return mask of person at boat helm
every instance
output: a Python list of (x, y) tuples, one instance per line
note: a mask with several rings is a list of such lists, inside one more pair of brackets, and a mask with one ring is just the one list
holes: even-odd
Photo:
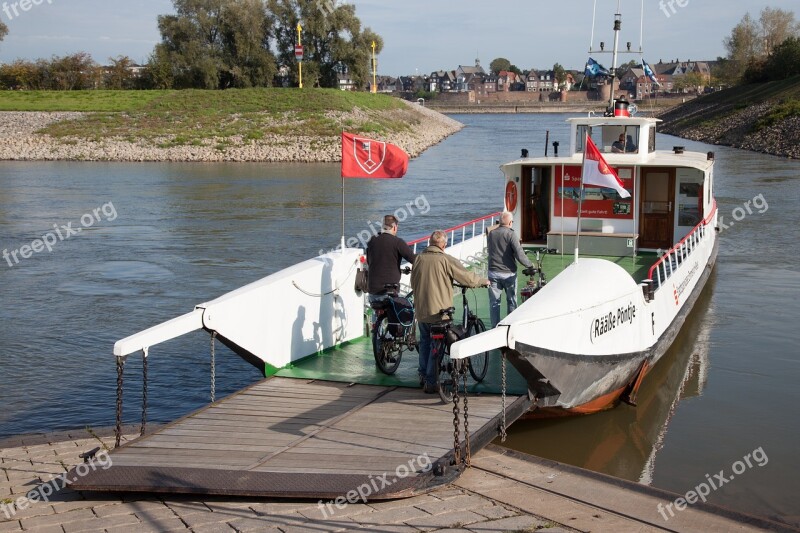
[(397, 236), (398, 226), (398, 219), (393, 215), (386, 215), (383, 220), (381, 233), (372, 237), (368, 242), (366, 255), (369, 270), (368, 285), (369, 301), (373, 303), (388, 298), (386, 284), (398, 284), (401, 278), (400, 264), (403, 258), (413, 265), (415, 259), (415, 255), (407, 243)]
[(502, 292), (505, 291), (506, 299), (507, 315), (515, 310), (517, 305), (517, 260), (527, 268), (534, 266), (526, 256), (521, 246), (517, 235), (512, 228), (513, 222), (513, 214), (505, 210), (501, 215), (499, 227), (489, 232), (487, 236), (488, 266), (490, 313), (492, 327), (496, 327), (500, 320), (500, 311)]
[(469, 287), (489, 286), (489, 280), (481, 278), (465, 269), (457, 259), (444, 253), (447, 243), (447, 236), (442, 230), (435, 230), (429, 240), (429, 246), (417, 256), (411, 275), (411, 285), (414, 295), (414, 308), (420, 331), (419, 358), (418, 371), (421, 385), (427, 394), (437, 392), (436, 385), (435, 366), (431, 358), (431, 325), (441, 321), (440, 311), (453, 307), (453, 282)]
[(637, 151), (637, 148), (634, 144), (632, 136), (628, 135), (626, 141), (626, 137), (624, 133), (620, 133), (618, 140), (612, 143), (612, 153), (633, 153)]

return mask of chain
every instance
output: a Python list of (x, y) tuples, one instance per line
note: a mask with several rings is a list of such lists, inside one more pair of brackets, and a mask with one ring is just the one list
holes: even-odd
[(455, 368), (455, 362), (451, 360), (452, 369), (451, 370), (451, 378), (454, 384), (453, 399), (453, 411), (454, 419), (453, 417), (454, 435), (454, 461), (457, 466), (461, 463), (461, 451), (459, 435), (459, 408), (458, 379), (457, 372)]
[(215, 402), (216, 377), (215, 370), (215, 340), (217, 333), (216, 331), (213, 331), (211, 335), (211, 387), (210, 391), (211, 403)]
[(464, 458), (466, 467), (471, 467), (471, 457), (470, 438), (468, 416), (468, 406), (467, 383), (467, 365), (466, 362), (462, 365), (461, 373), (463, 377), (463, 381), (464, 391), (463, 395), (464, 411), (464, 423), (465, 445)]
[(121, 436), (122, 414), (123, 388), (123, 375), (125, 360), (121, 357), (116, 357), (117, 377), (117, 387), (116, 410), (115, 442), (115, 448), (120, 446)]
[(502, 391), (502, 421), (500, 429), (501, 442), (505, 442), (507, 437), (506, 428), (506, 395), (507, 383), (506, 360), (506, 356), (505, 352), (502, 352), (502, 383), (501, 387)]
[(147, 417), (147, 401), (148, 379), (148, 348), (143, 348), (142, 353), (143, 384), (142, 395), (142, 413), (140, 433), (141, 437), (145, 434)]

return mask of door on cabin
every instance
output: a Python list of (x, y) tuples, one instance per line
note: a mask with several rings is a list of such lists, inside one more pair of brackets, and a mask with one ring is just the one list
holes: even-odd
[(656, 248), (669, 249), (673, 244), (674, 212), (675, 208), (675, 176), (673, 169), (641, 168), (641, 194), (639, 234), (639, 248)]

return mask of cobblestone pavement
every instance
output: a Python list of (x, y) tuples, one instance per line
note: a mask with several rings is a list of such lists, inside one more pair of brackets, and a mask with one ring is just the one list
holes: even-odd
[(260, 531), (292, 533), (360, 530), (386, 533), (428, 531), (496, 532), (545, 530), (552, 533), (574, 530), (452, 485), (427, 494), (407, 499), (361, 504), (352, 504), (340, 509), (311, 501), (262, 500), (246, 498), (79, 493), (67, 488), (57, 478), (82, 461), (78, 454), (99, 446), (109, 449), (113, 446), (113, 436), (100, 435), (88, 429), (73, 432), (23, 437), (0, 441), (0, 533), (24, 531), (71, 533), (84, 532), (135, 533), (173, 531), (190, 531), (202, 533)]

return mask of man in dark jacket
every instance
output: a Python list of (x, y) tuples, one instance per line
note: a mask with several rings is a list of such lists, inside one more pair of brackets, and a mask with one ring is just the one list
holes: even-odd
[(431, 358), (431, 325), (442, 320), (439, 311), (453, 307), (453, 282), (470, 287), (487, 286), (490, 282), (466, 270), (457, 259), (444, 253), (448, 238), (444, 232), (437, 230), (430, 237), (428, 247), (418, 255), (411, 274), (411, 286), (414, 292), (415, 311), (420, 331), (419, 360), (418, 375), (426, 393), (433, 393), (437, 391), (436, 384), (435, 366)]
[(385, 298), (387, 293), (386, 284), (399, 284), (401, 276), (400, 266), (403, 259), (413, 264), (415, 256), (411, 249), (405, 241), (396, 236), (398, 229), (398, 222), (396, 217), (392, 215), (385, 215), (381, 233), (371, 238), (367, 246), (367, 263), (369, 268), (368, 287), (371, 302)]
[(487, 240), (489, 263), (488, 267), (490, 310), (492, 327), (496, 327), (500, 320), (500, 311), (502, 292), (505, 291), (507, 303), (507, 315), (516, 309), (517, 302), (516, 298), (517, 286), (517, 273), (516, 260), (526, 267), (534, 266), (524, 254), (517, 235), (512, 228), (513, 222), (513, 214), (507, 211), (502, 213), (500, 226), (488, 233)]

